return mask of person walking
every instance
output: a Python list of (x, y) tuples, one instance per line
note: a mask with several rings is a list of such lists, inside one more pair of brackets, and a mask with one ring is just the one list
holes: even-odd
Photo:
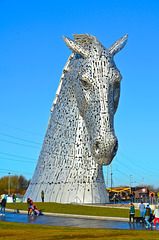
[(149, 221), (150, 217), (150, 214), (152, 214), (152, 211), (150, 207), (149, 208), (149, 204), (147, 204), (147, 206), (144, 212), (145, 220), (147, 224), (146, 227), (147, 228), (151, 227), (151, 225)]
[(13, 193), (12, 197), (13, 199), (13, 204), (14, 202), (15, 194)]
[(28, 209), (28, 216), (30, 214), (30, 210), (32, 205), (33, 205), (33, 201), (29, 198), (27, 199)]
[(155, 217), (154, 222), (154, 226), (152, 227), (156, 228), (156, 222), (158, 221), (159, 224), (159, 204), (157, 209), (155, 209), (154, 213)]
[(41, 197), (43, 203), (44, 201), (44, 191), (42, 189), (41, 193)]
[(135, 209), (133, 203), (130, 204), (129, 218), (129, 222), (131, 222), (131, 218), (133, 218), (133, 224), (134, 222)]
[(13, 202), (16, 202), (16, 194), (13, 194)]
[(144, 206), (143, 201), (141, 201), (141, 204), (139, 206), (140, 213), (140, 217), (144, 218), (145, 204)]
[(6, 201), (5, 197), (4, 197), (1, 202), (1, 214), (0, 215), (6, 216), (5, 215), (5, 211)]

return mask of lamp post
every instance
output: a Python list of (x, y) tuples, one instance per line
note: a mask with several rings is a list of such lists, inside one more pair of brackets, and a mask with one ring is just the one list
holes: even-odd
[(144, 178), (142, 178), (142, 186), (144, 183)]
[(9, 174), (8, 177), (8, 197), (10, 194), (10, 172), (7, 174)]
[(111, 193), (112, 191), (112, 177), (113, 173), (111, 173)]
[(130, 195), (131, 193), (131, 176), (133, 175), (130, 175)]

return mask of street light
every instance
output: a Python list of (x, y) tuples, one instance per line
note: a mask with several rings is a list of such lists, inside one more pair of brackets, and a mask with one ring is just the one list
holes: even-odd
[(144, 178), (142, 178), (142, 186), (144, 183)]
[(131, 193), (131, 176), (133, 175), (130, 175), (130, 195)]
[(111, 173), (111, 193), (112, 191), (112, 177), (113, 173)]
[(8, 179), (8, 197), (10, 194), (10, 172), (7, 174), (9, 174)]

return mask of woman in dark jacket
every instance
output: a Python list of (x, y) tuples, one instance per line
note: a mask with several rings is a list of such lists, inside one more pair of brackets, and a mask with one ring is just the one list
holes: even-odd
[(131, 223), (131, 218), (133, 218), (133, 223), (134, 221), (135, 209), (133, 204), (131, 202), (130, 207), (129, 216), (129, 220)]
[(5, 212), (6, 200), (4, 197), (1, 202), (1, 213), (0, 215), (2, 215), (2, 214), (5, 215)]

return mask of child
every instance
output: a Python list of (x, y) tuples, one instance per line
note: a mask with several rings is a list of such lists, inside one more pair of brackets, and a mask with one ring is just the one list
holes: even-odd
[(40, 212), (38, 211), (36, 205), (34, 204), (33, 206), (34, 214), (38, 216)]

